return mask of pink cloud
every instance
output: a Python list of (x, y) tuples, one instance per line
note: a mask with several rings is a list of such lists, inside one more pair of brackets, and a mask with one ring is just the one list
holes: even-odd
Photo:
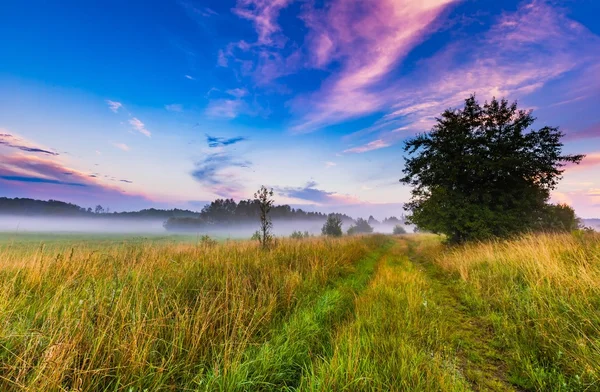
[(593, 167), (600, 165), (600, 153), (592, 153), (586, 155), (582, 161), (578, 164), (568, 164), (565, 169), (569, 172), (579, 171), (586, 170)]
[[(479, 38), (474, 37), (453, 43), (432, 57), (424, 61), (416, 71), (400, 79), (390, 87), (379, 92), (379, 98), (391, 106), (390, 111), (372, 126), (354, 133), (353, 137), (361, 137), (371, 133), (378, 133), (377, 138), (392, 144), (406, 136), (406, 132), (427, 132), (435, 122), (435, 117), (448, 108), (461, 106), (464, 99), (474, 92), (482, 100), (498, 97), (518, 99), (540, 89), (550, 81), (558, 78), (573, 70), (584, 72), (595, 67), (600, 58), (600, 39), (578, 23), (571, 20), (559, 11), (543, 2), (534, 1), (523, 6), (515, 12), (504, 14), (488, 32)], [(534, 48), (537, 56), (530, 56)]]
[(379, 139), (374, 141), (370, 142), (365, 145), (345, 150), (344, 152), (347, 153), (362, 153), (379, 149), (387, 147), (388, 147), (392, 144), (382, 141), (384, 140)]
[(236, 6), (232, 11), (242, 18), (252, 21), (258, 34), (257, 44), (262, 45), (271, 45), (276, 44), (282, 39), (276, 40), (273, 36), (281, 30), (277, 22), (277, 19), (281, 10), (290, 4), (293, 0), (238, 0)]
[(64, 164), (56, 157), (47, 158), (28, 154), (19, 153), (17, 154), (0, 156), (0, 185), (14, 196), (38, 198), (50, 198), (86, 204), (109, 201), (113, 203), (121, 202), (142, 203), (148, 204), (150, 200), (148, 196), (138, 193), (127, 193), (116, 186), (100, 183), (98, 174), (82, 172)]
[(123, 107), (122, 103), (115, 101), (110, 100), (106, 100), (106, 102), (108, 105), (110, 110), (116, 113), (120, 110), (119, 109)]
[(573, 132), (567, 132), (565, 136), (565, 140), (576, 140), (596, 138), (600, 138), (600, 123), (597, 123), (581, 131)]
[(343, 0), (337, 0), (324, 10), (310, 9), (303, 17), (310, 31), (307, 38), (311, 46), (309, 50), (313, 66), (322, 67), (334, 61), (343, 63), (342, 70), (325, 82), (322, 89), (309, 97), (305, 97), (294, 102), (294, 108), (299, 111), (306, 107), (310, 107), (302, 122), (292, 129), (296, 132), (310, 132), (321, 126), (373, 112), (386, 104), (387, 100), (382, 94), (371, 90), (418, 44), (435, 29), (435, 20), (454, 0), (436, 0), (428, 1), (412, 0), (401, 2), (386, 0), (378, 2), (363, 2)]
[(123, 143), (114, 143), (114, 146), (119, 149), (123, 151), (130, 151), (130, 148), (127, 144)]
[(136, 130), (142, 134), (148, 137), (151, 137), (151, 132), (149, 131), (145, 128), (145, 124), (137, 118), (135, 117), (134, 117), (129, 120), (130, 125)]

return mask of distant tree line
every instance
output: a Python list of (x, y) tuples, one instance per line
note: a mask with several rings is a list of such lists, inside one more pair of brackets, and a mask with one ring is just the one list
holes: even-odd
[(110, 212), (110, 208), (98, 205), (94, 208), (85, 208), (74, 204), (56, 200), (38, 200), (26, 198), (12, 198), (0, 197), (0, 214), (7, 215), (34, 216), (50, 216), (73, 217), (105, 217), (147, 219), (159, 219), (164, 220), (174, 217), (198, 217), (200, 213), (188, 210), (176, 209), (143, 209), (139, 211), (125, 212)]
[[(164, 227), (170, 231), (200, 231), (203, 229), (210, 229), (211, 226), (218, 225), (222, 226), (235, 225), (242, 223), (252, 223), (259, 222), (261, 213), (260, 202), (258, 199), (253, 199), (242, 200), (238, 202), (232, 199), (217, 199), (204, 207), (196, 217), (171, 217), (164, 223)], [(288, 205), (274, 205), (270, 207), (269, 216), (274, 221), (325, 221), (328, 215), (320, 212), (310, 212), (293, 208)], [(343, 214), (333, 214), (339, 217), (341, 221), (349, 223), (354, 221), (350, 216)]]

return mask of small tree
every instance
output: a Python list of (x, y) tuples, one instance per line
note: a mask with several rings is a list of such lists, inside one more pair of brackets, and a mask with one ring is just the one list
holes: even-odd
[(353, 225), (347, 230), (348, 235), (372, 233), (373, 229), (365, 219), (359, 218), (356, 221), (355, 225)]
[(259, 232), (260, 235), (259, 240), (263, 248), (267, 248), (272, 241), (273, 237), (271, 230), (272, 230), (272, 222), (270, 218), (269, 213), (274, 204), (273, 195), (273, 189), (268, 190), (265, 186), (262, 186), (254, 195), (255, 200), (259, 206), (260, 227)]
[(405, 228), (401, 225), (395, 225), (393, 229), (393, 234), (395, 235), (406, 234), (406, 232)]
[(332, 213), (328, 215), (327, 219), (322, 228), (322, 234), (328, 236), (339, 237), (343, 235), (342, 228), (342, 222), (341, 218), (337, 215)]
[(101, 205), (97, 205), (95, 208), (95, 212), (96, 214), (100, 214), (104, 213), (104, 209)]

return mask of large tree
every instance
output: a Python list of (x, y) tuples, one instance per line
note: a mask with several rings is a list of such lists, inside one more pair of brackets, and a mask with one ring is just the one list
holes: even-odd
[(467, 241), (507, 236), (540, 227), (543, 223), (551, 190), (555, 188), (567, 163), (580, 163), (583, 155), (567, 155), (562, 152), (561, 133), (558, 128), (546, 126), (538, 130), (530, 129), (535, 120), (530, 111), (519, 110), (516, 103), (495, 99), (481, 106), (472, 95), (466, 101), (463, 109), (445, 111), (429, 133), (421, 134), (405, 142), (404, 150), (409, 154), (405, 159), (404, 177), (400, 181), (413, 187), (411, 201), (404, 206), (410, 212), (409, 221), (422, 229), (447, 235), (449, 241), (456, 243)]

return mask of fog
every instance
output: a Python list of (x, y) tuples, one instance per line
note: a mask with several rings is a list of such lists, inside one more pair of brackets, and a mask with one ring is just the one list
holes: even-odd
[[(79, 217), (41, 217), (6, 215), (0, 215), (0, 232), (19, 233), (52, 233), (57, 234), (61, 233), (68, 234), (114, 234), (135, 235), (150, 234), (161, 235), (184, 234), (190, 235), (199, 234), (205, 234), (217, 237), (246, 238), (251, 236), (259, 227), (259, 222), (253, 222), (225, 225), (214, 225), (200, 230), (184, 231), (167, 231), (163, 226), (164, 221), (159, 219), (141, 219), (106, 217), (83, 218)], [(273, 232), (275, 236), (288, 236), (294, 231), (307, 231), (315, 236), (320, 234), (324, 221), (314, 220), (274, 220), (273, 225)], [(394, 225), (378, 225), (374, 227), (374, 232), (391, 233)], [(350, 227), (350, 223), (344, 223), (342, 227), (344, 232)]]

